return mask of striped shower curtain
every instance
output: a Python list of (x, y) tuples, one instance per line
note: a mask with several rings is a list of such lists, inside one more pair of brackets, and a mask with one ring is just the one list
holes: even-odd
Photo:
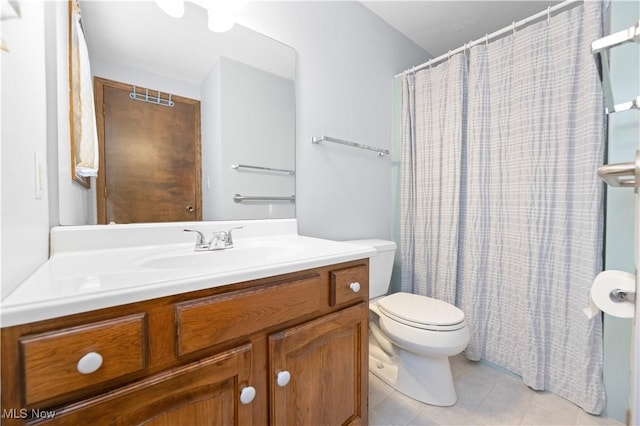
[[(602, 266), (602, 186), (594, 172), (604, 159), (604, 111), (596, 65), (590, 51), (590, 42), (602, 36), (602, 3), (587, 2), (498, 40), (473, 47), (468, 54), (463, 81), (454, 85), (465, 87), (461, 110), (442, 120), (442, 112), (430, 107), (421, 113), (416, 89), (414, 112), (407, 103), (404, 115), (412, 123), (404, 126), (403, 165), (407, 174), (403, 177), (402, 226), (403, 286), (403, 290), (454, 301), (465, 313), (473, 335), (465, 354), (472, 360), (485, 359), (517, 373), (531, 388), (549, 390), (570, 400), (591, 413), (601, 414), (605, 401), (602, 379), (602, 324), (599, 316), (589, 320), (581, 310), (588, 305), (590, 285)], [(438, 139), (429, 134), (421, 139), (420, 129), (436, 127), (455, 120), (464, 128), (447, 135), (445, 146), (438, 148)], [(452, 156), (451, 151), (461, 160), (459, 168), (441, 162)], [(443, 150), (433, 154), (432, 148), (418, 148), (422, 143)], [(441, 256), (452, 257), (445, 262), (432, 260)], [(431, 74), (446, 63), (425, 71)]]
[(403, 149), (401, 163), (401, 227), (402, 287), (403, 291), (426, 295), (454, 304), (458, 256), (458, 226), (459, 220), (462, 147), (464, 129), (463, 120), (464, 85), (466, 80), (466, 60), (464, 55), (456, 55), (442, 65), (406, 76), (403, 80)]

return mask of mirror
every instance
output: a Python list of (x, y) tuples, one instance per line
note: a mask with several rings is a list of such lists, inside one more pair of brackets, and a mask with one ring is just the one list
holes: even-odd
[[(180, 18), (169, 17), (152, 1), (80, 1), (81, 18), (88, 48), (94, 84), (101, 158), (96, 190), (98, 223), (171, 221), (177, 219), (165, 215), (151, 219), (146, 216), (116, 216), (115, 209), (151, 200), (151, 205), (140, 210), (187, 212), (184, 220), (216, 220), (286, 218), (295, 217), (295, 50), (290, 47), (238, 24), (224, 34), (208, 31), (206, 10), (189, 2), (185, 2), (185, 14)], [(181, 127), (174, 116), (153, 114), (168, 114), (170, 102), (178, 106), (183, 99), (195, 105), (189, 113), (198, 125), (194, 137), (198, 146), (195, 163), (187, 163), (173, 155), (183, 150), (170, 141), (168, 153), (159, 154), (154, 151), (166, 133)], [(178, 198), (189, 191), (164, 185), (155, 189), (169, 196), (169, 201), (157, 201), (143, 185), (148, 181), (157, 183), (157, 172), (179, 168), (178, 175), (191, 174), (197, 195), (183, 200)], [(128, 99), (112, 104), (110, 94), (96, 79), (127, 90)], [(116, 114), (133, 119), (127, 125), (138, 133), (126, 133), (121, 122), (115, 119)], [(119, 176), (130, 171), (132, 178), (110, 179), (110, 172)], [(150, 146), (143, 146), (140, 139), (148, 135), (151, 140)], [(139, 111), (149, 108), (149, 115)], [(118, 142), (122, 148), (111, 148)]]

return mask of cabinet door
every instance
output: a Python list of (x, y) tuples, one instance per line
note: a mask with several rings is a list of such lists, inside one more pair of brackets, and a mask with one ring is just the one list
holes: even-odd
[[(251, 359), (251, 345), (247, 344), (212, 357), (201, 360), (148, 378), (112, 392), (61, 409), (47, 424), (64, 425), (145, 425), (162, 426), (185, 425), (195, 426), (204, 425), (250, 425), (252, 421), (252, 403), (244, 404), (240, 402), (241, 390), (250, 387)], [(253, 399), (246, 397), (252, 390), (248, 390), (243, 399)]]
[(363, 303), (353, 307), (328, 315), (269, 337), (270, 369), (271, 420), (274, 425), (326, 425), (367, 424), (368, 361), (367, 305)]

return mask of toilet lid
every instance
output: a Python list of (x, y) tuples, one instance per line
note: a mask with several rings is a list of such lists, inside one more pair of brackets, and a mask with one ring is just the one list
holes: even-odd
[(414, 325), (420, 328), (426, 328), (420, 326), (449, 326), (459, 324), (463, 322), (465, 318), (463, 311), (455, 306), (440, 300), (424, 296), (407, 293), (394, 293), (379, 300), (377, 304), (381, 311), (388, 316), (408, 325)]

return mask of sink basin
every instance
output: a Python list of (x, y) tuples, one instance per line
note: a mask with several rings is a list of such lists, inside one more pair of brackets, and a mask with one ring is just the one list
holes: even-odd
[[(163, 297), (214, 288), (240, 282), (247, 282), (324, 266), (357, 260), (375, 255), (375, 250), (367, 247), (299, 235), (296, 219), (271, 219), (219, 222), (131, 224), (54, 227), (51, 232), (51, 257), (1, 301), (0, 318), (4, 327), (24, 324)], [(194, 252), (195, 236), (183, 233), (184, 227), (195, 227), (208, 236), (223, 229), (231, 229), (240, 226), (245, 227), (234, 235), (235, 248), (208, 252)]]
[(233, 248), (221, 250), (203, 251), (197, 252), (192, 247), (187, 249), (183, 248), (144, 259), (139, 265), (144, 268), (157, 269), (216, 270), (225, 270), (240, 267), (251, 263), (268, 264), (285, 261), (294, 257), (304, 250), (304, 246), (293, 242), (265, 241), (252, 240), (248, 241), (237, 242)]

